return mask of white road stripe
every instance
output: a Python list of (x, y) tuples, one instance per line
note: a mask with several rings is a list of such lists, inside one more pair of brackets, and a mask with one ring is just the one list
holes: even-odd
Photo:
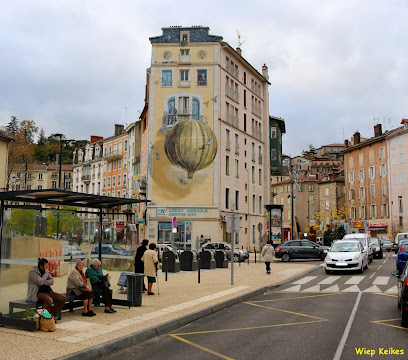
[(345, 329), (342, 337), (335, 354), (333, 360), (340, 360), (350, 331), (352, 325), (355, 317), (362, 294), (363, 293), (359, 292), (354, 306), (348, 322)]
[(301, 287), (301, 285), (296, 285), (294, 286), (283, 290), (281, 291), (290, 292), (299, 292)]
[(352, 285), (352, 286), (342, 290), (342, 292), (361, 292), (358, 286), (359, 285)]
[(364, 290), (363, 291), (363, 292), (367, 292), (374, 293), (381, 292), (381, 290), (375, 285), (371, 287)]
[(305, 277), (298, 280), (292, 283), (292, 284), (296, 285), (300, 285), (305, 284), (310, 281), (311, 281), (318, 277), (316, 276), (305, 276)]
[(337, 280), (341, 278), (341, 276), (329, 276), (327, 277), (318, 283), (318, 284), (323, 285), (329, 285), (333, 283)]
[(369, 279), (371, 279), (376, 273), (375, 272), (369, 276)]
[(326, 289), (322, 289), (322, 292), (340, 292), (339, 286), (338, 285), (334, 285)]
[(301, 291), (302, 292), (318, 292), (322, 291), (320, 289), (320, 285), (317, 285), (310, 287)]
[(392, 287), (386, 291), (384, 292), (387, 293), (398, 293), (398, 289), (396, 285)]
[(365, 277), (366, 276), (354, 276), (351, 278), (346, 282), (344, 283), (347, 285), (356, 285), (360, 283)]
[(377, 276), (377, 278), (373, 281), (373, 285), (387, 285), (390, 278), (389, 276)]

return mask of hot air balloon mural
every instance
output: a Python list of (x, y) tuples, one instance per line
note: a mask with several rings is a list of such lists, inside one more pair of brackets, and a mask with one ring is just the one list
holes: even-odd
[(196, 171), (206, 168), (213, 162), (217, 152), (217, 141), (213, 130), (205, 123), (199, 120), (189, 119), (178, 123), (167, 133), (164, 144), (165, 153), (172, 164), (186, 170), (188, 179), (192, 179)]

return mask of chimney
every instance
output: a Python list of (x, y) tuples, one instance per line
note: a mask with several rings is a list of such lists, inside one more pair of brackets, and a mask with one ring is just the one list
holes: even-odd
[(120, 135), (120, 134), (124, 133), (125, 129), (124, 131), (124, 125), (119, 124), (115, 124), (115, 127), (114, 136)]
[(360, 143), (360, 133), (357, 131), (356, 131), (353, 136), (354, 141), (354, 145), (356, 145)]
[(374, 126), (374, 137), (378, 137), (382, 135), (382, 125), (380, 124), (378, 124)]
[(242, 51), (240, 47), (238, 47), (237, 46), (236, 51), (240, 56), (242, 56)]
[(346, 140), (345, 138), (344, 143), (345, 148), (348, 148), (349, 144), (349, 142), (347, 138)]
[(268, 71), (268, 67), (264, 64), (262, 67), (262, 75), (268, 82), (269, 78)]

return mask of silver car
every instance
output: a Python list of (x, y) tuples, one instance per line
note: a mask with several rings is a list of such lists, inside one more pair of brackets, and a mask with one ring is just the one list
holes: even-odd
[[(228, 260), (231, 260), (231, 244), (226, 242), (208, 242), (208, 243), (202, 246), (200, 250), (223, 250), (227, 252)], [(240, 261), (240, 262), (244, 261), (248, 259), (249, 255), (248, 251), (244, 249), (240, 249), (236, 247), (234, 247), (234, 261)]]
[(383, 247), (383, 251), (394, 251), (394, 245), (392, 241), (390, 240), (383, 240), (382, 243)]

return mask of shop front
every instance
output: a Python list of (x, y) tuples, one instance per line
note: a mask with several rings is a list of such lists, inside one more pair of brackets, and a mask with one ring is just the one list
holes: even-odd
[(389, 225), (387, 220), (383, 220), (379, 221), (369, 221), (368, 224), (368, 233), (369, 231), (371, 237), (376, 237), (382, 240), (388, 239), (389, 235), (388, 231), (389, 229)]

